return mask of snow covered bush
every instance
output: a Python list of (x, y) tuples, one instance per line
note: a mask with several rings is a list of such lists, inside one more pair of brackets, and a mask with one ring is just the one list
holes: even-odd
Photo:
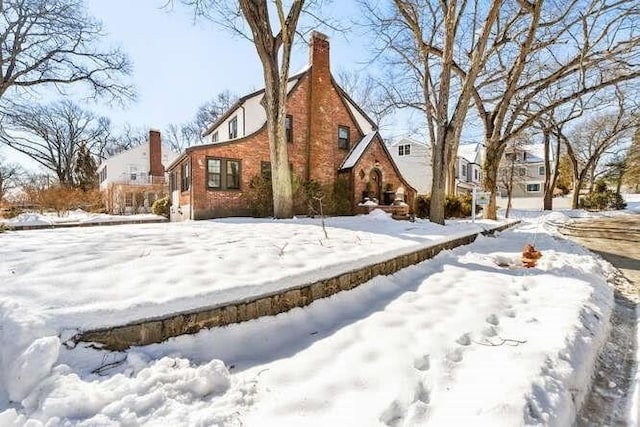
[(159, 199), (154, 202), (152, 206), (151, 210), (153, 214), (160, 215), (164, 216), (168, 218), (170, 214), (171, 201), (169, 195)]

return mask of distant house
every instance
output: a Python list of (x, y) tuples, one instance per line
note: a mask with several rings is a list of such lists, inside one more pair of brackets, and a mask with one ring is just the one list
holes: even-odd
[[(512, 197), (543, 197), (545, 175), (544, 152), (544, 148), (542, 144), (527, 144), (516, 148), (510, 147), (506, 149), (500, 167), (500, 176), (504, 176), (507, 172), (507, 168), (514, 167)], [(504, 184), (499, 181), (498, 188), (501, 196), (506, 196), (506, 189)], [(550, 167), (554, 167), (552, 159)]]
[(160, 132), (156, 130), (150, 130), (148, 140), (138, 146), (115, 155), (105, 160), (99, 165), (97, 172), (106, 208), (109, 212), (122, 214), (131, 213), (148, 212), (151, 206), (156, 199), (168, 194), (168, 182), (165, 172), (165, 166), (177, 158), (178, 154), (172, 151), (169, 146), (162, 144)]
[(429, 144), (409, 138), (402, 138), (387, 145), (394, 161), (403, 175), (411, 186), (415, 188), (419, 194), (431, 193), (432, 180), (433, 178), (432, 167), (431, 148)]
[[(402, 186), (410, 204), (416, 192), (402, 176), (377, 131), (375, 124), (335, 81), (330, 70), (329, 40), (325, 35), (313, 32), (310, 48), (310, 64), (305, 70), (290, 77), (288, 84), (286, 131), (289, 161), (293, 175), (300, 182), (313, 180), (323, 185), (332, 185), (340, 178), (346, 183), (353, 212), (366, 194), (384, 204), (386, 190), (396, 191)], [(252, 215), (253, 211), (244, 193), (253, 177), (270, 175), (271, 168), (266, 116), (263, 106), (264, 89), (243, 96), (223, 115), (202, 134), (208, 143), (187, 148), (169, 167), (172, 201), (171, 220), (200, 219), (230, 216)]]
[(484, 159), (484, 146), (479, 143), (472, 143), (468, 144), (461, 144), (458, 148), (455, 176), (456, 184), (456, 190), (458, 193), (463, 192), (471, 192), (474, 187), (480, 189), (483, 181), (482, 166)]

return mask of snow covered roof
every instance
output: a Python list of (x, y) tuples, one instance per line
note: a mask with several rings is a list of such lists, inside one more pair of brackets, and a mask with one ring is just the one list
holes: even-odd
[(370, 145), (378, 131), (374, 131), (367, 134), (356, 144), (354, 146), (340, 167), (339, 170), (349, 169), (354, 167), (357, 162), (365, 151), (368, 146)]
[(430, 144), (426, 143), (426, 142), (407, 137), (403, 137), (393, 141), (388, 144), (386, 144), (390, 147), (394, 147), (403, 144), (412, 144), (424, 146), (430, 149)]
[(472, 163), (480, 163), (481, 159), (479, 155), (480, 154), (482, 145), (479, 143), (469, 143), (467, 144), (463, 144), (459, 145), (458, 149), (457, 156), (462, 158)]

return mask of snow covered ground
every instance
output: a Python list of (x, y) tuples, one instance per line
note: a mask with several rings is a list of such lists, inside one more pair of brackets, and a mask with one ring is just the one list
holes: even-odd
[[(264, 318), (123, 352), (106, 352), (84, 345), (69, 349), (62, 344), (72, 328), (113, 324), (137, 317), (240, 297), (341, 268), (350, 267), (482, 226), (459, 221), (442, 227), (425, 222), (396, 222), (377, 212), (367, 217), (329, 219), (326, 238), (317, 220), (274, 221), (239, 219), (173, 224), (156, 224), (7, 233), (0, 235), (0, 425), (222, 425), (357, 425), (567, 425), (587, 389), (592, 363), (606, 335), (613, 293), (606, 281), (613, 271), (609, 264), (556, 234), (553, 225), (569, 220), (565, 213), (556, 212), (527, 219), (523, 225), (496, 238), (481, 237), (473, 244), (450, 251), (387, 277), (378, 277), (357, 288), (274, 317)], [(544, 255), (535, 269), (522, 269), (517, 260), (524, 244), (533, 242)]]
[(28, 212), (22, 213), (13, 218), (7, 219), (0, 218), (0, 222), (9, 226), (30, 225), (28, 226), (41, 225), (60, 225), (72, 223), (90, 224), (95, 223), (120, 222), (134, 222), (148, 220), (157, 220), (164, 219), (164, 217), (153, 214), (119, 215), (101, 214), (87, 212), (81, 209), (77, 209), (64, 214), (66, 215), (59, 216), (54, 213), (46, 213), (42, 214), (34, 212)]

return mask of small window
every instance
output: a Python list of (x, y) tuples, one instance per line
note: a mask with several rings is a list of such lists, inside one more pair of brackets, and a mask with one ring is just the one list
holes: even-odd
[(338, 148), (348, 150), (349, 148), (349, 128), (344, 126), (338, 126)]
[(207, 176), (208, 174), (207, 183), (207, 188), (217, 189), (221, 188), (221, 159), (207, 159)]
[(263, 162), (265, 161), (261, 162), (261, 177), (266, 180), (271, 180), (271, 163), (269, 162)]
[(467, 176), (467, 166), (466, 164), (462, 164), (462, 169), (461, 167), (462, 171), (461, 176), (466, 178)]
[(474, 178), (476, 181), (479, 180), (479, 173), (477, 169), (474, 169)]
[(543, 166), (539, 166), (538, 172), (540, 176), (544, 176), (545, 174), (545, 167)]
[(219, 136), (218, 131), (217, 131), (213, 133), (212, 136), (211, 141), (212, 139), (212, 143), (214, 143), (218, 142), (219, 138)]
[(410, 144), (405, 144), (404, 149), (404, 155), (410, 155), (410, 146), (411, 148)]
[(285, 119), (285, 134), (287, 143), (293, 143), (293, 133), (292, 135), (293, 129), (293, 122), (292, 115), (287, 115)]
[(186, 162), (182, 164), (181, 169), (181, 191), (188, 191), (189, 189), (190, 177), (190, 166), (189, 162)]
[(177, 184), (176, 186), (177, 181), (176, 178), (176, 174), (175, 172), (171, 172), (169, 176), (170, 186), (170, 191), (172, 192), (177, 190)]
[(133, 207), (134, 203), (134, 194), (131, 192), (126, 192), (125, 195), (125, 207)]
[(135, 166), (130, 166), (129, 169), (130, 180), (133, 181), (135, 181), (137, 177), (137, 167)]
[(398, 148), (398, 154), (399, 156), (403, 156), (404, 154), (404, 145), (399, 145)]
[(234, 116), (229, 122), (229, 139), (232, 139), (237, 138), (238, 134), (237, 125), (237, 116)]
[(208, 189), (217, 190), (235, 190), (240, 189), (241, 181), (241, 162), (238, 160), (211, 158), (207, 158), (207, 180), (206, 185)]
[(534, 183), (536, 184), (527, 184), (527, 192), (540, 192), (540, 184), (538, 183)]
[(240, 189), (240, 162), (236, 160), (226, 160), (226, 170), (227, 175), (226, 180), (226, 189)]

